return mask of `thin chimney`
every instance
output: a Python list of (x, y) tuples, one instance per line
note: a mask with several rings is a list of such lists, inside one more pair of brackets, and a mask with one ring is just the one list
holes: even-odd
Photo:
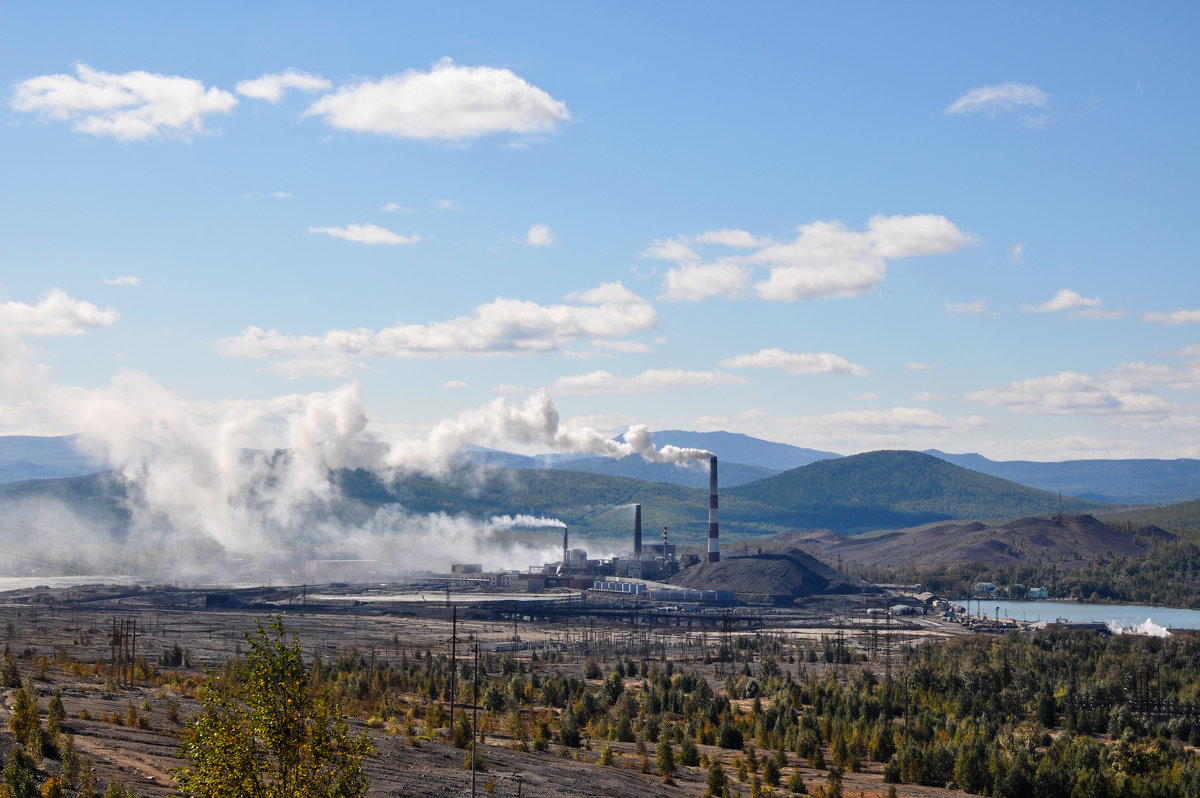
[(713, 563), (719, 562), (720, 558), (719, 549), (718, 498), (718, 480), (717, 457), (712, 455), (709, 462), (710, 476), (709, 515), (708, 520), (708, 562)]
[(634, 550), (633, 552), (634, 558), (640, 558), (642, 553), (642, 506), (639, 504), (634, 504)]

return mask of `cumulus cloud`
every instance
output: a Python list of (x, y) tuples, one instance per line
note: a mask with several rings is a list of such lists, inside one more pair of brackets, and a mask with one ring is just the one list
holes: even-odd
[(118, 286), (135, 286), (140, 285), (141, 281), (139, 277), (132, 275), (126, 275), (113, 278), (103, 278), (102, 282), (107, 285)]
[(553, 352), (574, 341), (622, 339), (657, 326), (658, 318), (653, 306), (619, 283), (610, 283), (570, 297), (581, 303), (545, 306), (529, 301), (501, 298), (478, 307), (472, 316), (427, 324), (400, 323), (380, 330), (330, 330), (322, 336), (296, 336), (256, 327), (245, 328), (239, 336), (219, 341), (216, 348), (220, 355), (276, 359), (298, 368), (309, 362), (343, 362), (363, 358), (439, 358), (457, 355), (527, 354)]
[(1172, 325), (1200, 323), (1200, 309), (1193, 310), (1180, 309), (1170, 313), (1148, 312), (1142, 316), (1142, 321), (1148, 323), (1153, 323), (1165, 325)]
[(256, 79), (242, 81), (236, 84), (235, 91), (246, 97), (263, 100), (273, 104), (279, 103), (288, 89), (296, 89), (307, 92), (327, 91), (333, 87), (329, 80), (303, 72), (290, 69), (282, 73), (267, 73)]
[(341, 86), (334, 92), (319, 99), (305, 112), (305, 116), (317, 116), (336, 129), (406, 138), (458, 141), (501, 132), (524, 134), (551, 132), (560, 124), (571, 119), (566, 105), (507, 69), (461, 66), (444, 57), (427, 72), (412, 70), (375, 80), (365, 80)]
[(381, 210), (391, 213), (400, 213), (405, 214), (414, 212), (412, 208), (407, 207), (394, 202), (389, 202), (381, 207)]
[(555, 238), (550, 228), (546, 224), (535, 223), (530, 227), (525, 240), (529, 246), (542, 247), (549, 246), (555, 243)]
[(911, 361), (906, 364), (906, 368), (915, 371), (919, 371), (932, 370), (932, 366), (923, 362)]
[(695, 242), (717, 244), (735, 248), (760, 248), (770, 243), (770, 239), (761, 239), (754, 236), (749, 232), (737, 229), (726, 229), (707, 232), (695, 236)]
[(958, 115), (980, 112), (994, 114), (1004, 111), (1014, 111), (1030, 108), (1044, 109), (1052, 96), (1035, 85), (1012, 82), (1000, 84), (972, 88), (944, 110), (945, 114)]
[(1153, 394), (1135, 390), (1124, 390), (1125, 386), (1110, 383), (1085, 374), (1065, 370), (1056, 375), (1016, 381), (1006, 386), (966, 393), (963, 398), (965, 402), (1004, 407), (1013, 412), (1028, 414), (1058, 415), (1097, 414), (1154, 414), (1170, 411), (1171, 405)]
[(864, 367), (853, 363), (838, 355), (827, 353), (793, 353), (777, 348), (768, 348), (752, 354), (742, 354), (721, 361), (720, 365), (729, 368), (760, 368), (780, 370), (794, 375), (845, 374), (864, 376), (868, 373)]
[(342, 227), (311, 227), (307, 229), (310, 234), (320, 234), (364, 244), (387, 244), (392, 245), (418, 243), (421, 239), (418, 235), (404, 236), (373, 224), (352, 224)]
[(203, 124), (208, 115), (229, 113), (239, 102), (232, 94), (213, 87), (206, 88), (199, 80), (137, 71), (118, 74), (101, 72), (79, 62), (76, 66), (76, 76), (61, 74), (39, 76), (18, 83), (10, 104), (15, 110), (38, 114), (44, 118), (70, 122), (73, 130), (91, 135), (112, 137), (125, 142), (144, 140), (166, 134), (185, 139), (207, 132)]
[(946, 301), (945, 306), (946, 311), (955, 315), (980, 315), (986, 313), (987, 309), (987, 299), (981, 299), (970, 302)]
[[(676, 264), (666, 275), (664, 296), (670, 299), (695, 301), (722, 294), (734, 298), (747, 287), (756, 269), (767, 269), (767, 277), (753, 286), (762, 299), (788, 301), (857, 296), (869, 292), (885, 278), (888, 260), (916, 256), (944, 254), (972, 243), (973, 239), (941, 215), (877, 216), (871, 218), (865, 231), (854, 231), (839, 222), (816, 222), (798, 227), (796, 237), (786, 243), (756, 237), (739, 230), (726, 230), (654, 241), (640, 254), (644, 257), (671, 261)], [(715, 244), (752, 251), (723, 255), (707, 263), (698, 250), (700, 244)]]
[(461, 204), (453, 200), (447, 199), (434, 199), (431, 204), (432, 209), (438, 211), (460, 211), (462, 208)]
[(72, 298), (59, 288), (49, 290), (35, 305), (12, 301), (0, 303), (0, 333), (21, 337), (71, 336), (84, 334), (90, 329), (111, 326), (118, 320), (118, 313), (110, 308), (102, 310), (92, 303)]
[(1093, 319), (1100, 319), (1117, 318), (1124, 315), (1123, 311), (1104, 309), (1102, 300), (1098, 298), (1087, 298), (1069, 289), (1062, 289), (1051, 299), (1046, 302), (1036, 306), (1026, 306), (1026, 311), (1042, 313), (1070, 311), (1072, 316)]
[(283, 191), (276, 191), (271, 193), (271, 197), (275, 199), (289, 199), (294, 196), (289, 192)]
[(666, 388), (687, 387), (700, 387), (733, 384), (747, 384), (744, 378), (718, 371), (690, 371), (678, 369), (652, 369), (631, 377), (618, 377), (606, 371), (597, 371), (587, 374), (562, 377), (555, 381), (550, 390), (557, 394), (580, 395), (624, 394), (636, 394), (656, 392)]
[(461, 380), (448, 380), (441, 385), (442, 388), (448, 390), (460, 390), (469, 387), (469, 383)]
[(910, 401), (917, 402), (942, 401), (947, 397), (936, 394), (929, 391), (923, 391), (911, 397)]
[(665, 279), (665, 288), (662, 297), (672, 300), (697, 301), (719, 295), (734, 299), (743, 294), (753, 271), (748, 267), (734, 263), (716, 263), (704, 265), (683, 265), (670, 269)]
[(1103, 302), (1098, 298), (1086, 298), (1069, 289), (1061, 289), (1053, 298), (1038, 306), (1027, 306), (1027, 310), (1034, 312), (1056, 312), (1064, 310), (1079, 308), (1091, 308), (1100, 306)]

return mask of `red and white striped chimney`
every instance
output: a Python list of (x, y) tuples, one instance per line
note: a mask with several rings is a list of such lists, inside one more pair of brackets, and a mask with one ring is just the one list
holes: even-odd
[(719, 549), (718, 496), (717, 456), (712, 456), (709, 461), (710, 475), (710, 488), (708, 526), (708, 562), (712, 563), (719, 562), (720, 558)]

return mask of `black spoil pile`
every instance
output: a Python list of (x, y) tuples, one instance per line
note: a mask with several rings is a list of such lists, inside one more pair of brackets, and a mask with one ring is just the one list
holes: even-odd
[(852, 594), (871, 589), (868, 584), (839, 572), (800, 550), (795, 549), (785, 552), (773, 552), (742, 556), (726, 556), (718, 563), (703, 563), (683, 571), (668, 581), (682, 587), (705, 590), (731, 591), (743, 600), (767, 600), (778, 603), (825, 593)]

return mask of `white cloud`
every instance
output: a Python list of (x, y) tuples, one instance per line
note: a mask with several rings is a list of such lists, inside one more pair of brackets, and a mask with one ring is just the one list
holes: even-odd
[(1190, 310), (1180, 309), (1170, 313), (1148, 312), (1142, 316), (1142, 321), (1148, 323), (1154, 323), (1166, 325), (1176, 325), (1183, 324), (1200, 323), (1200, 309), (1196, 310)]
[(308, 92), (326, 91), (332, 88), (332, 84), (329, 80), (303, 72), (289, 69), (282, 73), (265, 74), (256, 79), (242, 81), (236, 84), (235, 89), (237, 93), (250, 98), (264, 100), (273, 104), (280, 102), (288, 89), (296, 89)]
[(628, 340), (617, 340), (613, 341), (605, 340), (597, 340), (592, 342), (592, 346), (596, 349), (601, 350), (633, 354), (646, 354), (652, 351), (651, 347), (642, 341)]
[(729, 368), (760, 368), (775, 369), (796, 375), (837, 374), (848, 374), (864, 376), (868, 373), (864, 367), (853, 363), (840, 356), (828, 353), (794, 353), (775, 348), (768, 348), (752, 354), (743, 354), (720, 361), (720, 365)]
[(867, 392), (850, 397), (850, 401), (871, 401), (879, 398), (878, 394), (871, 392)]
[(169, 133), (184, 139), (207, 132), (204, 126), (205, 117), (212, 114), (229, 113), (239, 102), (233, 95), (213, 87), (207, 88), (198, 80), (138, 71), (117, 74), (101, 72), (81, 63), (75, 65), (78, 77), (62, 74), (38, 76), (19, 83), (10, 103), (16, 111), (37, 113), (46, 118), (70, 122), (74, 131), (100, 136), (110, 136), (124, 142), (144, 140)]
[(339, 129), (408, 138), (457, 141), (502, 132), (525, 134), (551, 132), (561, 123), (571, 119), (566, 105), (507, 69), (460, 66), (444, 57), (427, 72), (412, 70), (375, 80), (366, 80), (345, 85), (318, 100), (305, 112), (305, 116), (321, 116), (328, 125)]
[(652, 241), (640, 255), (642, 257), (673, 261), (682, 264), (696, 264), (701, 262), (701, 258), (689, 245), (686, 238), (669, 238)]
[(614, 282), (574, 296), (584, 304), (543, 306), (529, 301), (500, 298), (477, 308), (473, 316), (426, 324), (399, 323), (384, 329), (329, 330), (322, 336), (295, 336), (256, 327), (245, 328), (239, 336), (218, 341), (217, 352), (228, 356), (281, 359), (294, 375), (308, 363), (347, 362), (362, 358), (440, 358), (458, 355), (525, 354), (555, 352), (574, 341), (620, 339), (657, 327), (658, 318), (653, 306), (620, 284)]
[(404, 236), (373, 224), (351, 224), (342, 228), (332, 227), (311, 227), (307, 229), (310, 234), (320, 234), (364, 244), (387, 244), (392, 245), (418, 243), (421, 239), (418, 235)]
[(906, 366), (909, 370), (918, 371), (932, 370), (933, 366), (922, 362), (913, 361), (907, 363)]
[(448, 380), (441, 385), (442, 388), (448, 390), (460, 390), (469, 387), (469, 383), (459, 380)]
[(724, 229), (726, 230), (711, 231), (695, 236), (695, 241), (699, 243), (713, 243), (735, 248), (759, 248), (771, 243), (769, 239), (760, 239), (745, 231), (734, 229)]
[(289, 192), (283, 191), (276, 191), (271, 194), (271, 198), (280, 199), (289, 199), (294, 196)]
[(943, 401), (947, 397), (927, 391), (923, 391), (911, 397), (910, 401), (918, 402)]
[(458, 203), (449, 199), (437, 199), (432, 201), (431, 206), (433, 210), (442, 211), (458, 211), (462, 209), (462, 206)]
[(139, 277), (132, 275), (126, 275), (113, 278), (103, 278), (102, 282), (107, 285), (118, 286), (135, 286), (140, 285), (141, 281)]
[(987, 299), (981, 299), (971, 302), (965, 302), (947, 301), (945, 304), (946, 311), (955, 315), (980, 315), (987, 312)]
[(1099, 307), (1103, 302), (1098, 298), (1086, 298), (1069, 289), (1061, 289), (1053, 298), (1038, 306), (1027, 306), (1026, 309), (1032, 312), (1056, 312), (1064, 310), (1080, 308), (1092, 308)]
[(972, 88), (945, 109), (944, 113), (958, 115), (977, 112), (992, 114), (1002, 111), (1012, 111), (1027, 108), (1046, 108), (1051, 95), (1034, 85), (1011, 82), (1002, 84)]
[(1024, 310), (1040, 313), (1070, 311), (1072, 316), (1093, 319), (1106, 319), (1119, 318), (1125, 314), (1120, 310), (1110, 310), (1103, 308), (1103, 302), (1098, 298), (1087, 298), (1069, 289), (1062, 289), (1053, 298), (1038, 306), (1026, 306)]
[(388, 202), (380, 209), (386, 212), (406, 214), (414, 212), (412, 208), (407, 207), (394, 202)]
[(752, 272), (748, 267), (732, 263), (717, 263), (706, 265), (686, 265), (675, 267), (669, 270), (665, 278), (666, 286), (662, 296), (671, 300), (681, 300), (696, 301), (719, 295), (734, 299), (743, 294)]
[(89, 302), (73, 299), (59, 288), (52, 288), (34, 305), (12, 301), (0, 303), (0, 332), (20, 337), (25, 336), (40, 337), (81, 335), (94, 328), (105, 327), (115, 324), (119, 317), (117, 312), (111, 309), (101, 309)]
[(1056, 375), (1013, 382), (1007, 386), (968, 393), (963, 398), (965, 402), (1004, 407), (1013, 412), (1029, 414), (1060, 415), (1101, 414), (1152, 414), (1167, 412), (1172, 406), (1158, 397), (1145, 392), (1124, 390), (1122, 385), (1109, 383), (1081, 373), (1065, 371)]
[(531, 246), (540, 247), (550, 246), (555, 243), (555, 238), (550, 228), (546, 224), (535, 223), (530, 228), (526, 237), (526, 243)]
[(1021, 264), (1023, 260), (1023, 244), (1017, 242), (1011, 249), (1009, 253), (1009, 261), (1011, 266), (1017, 266)]
[(1123, 363), (1101, 375), (1101, 379), (1113, 390), (1129, 392), (1147, 390), (1157, 384), (1176, 391), (1200, 391), (1200, 360), (1194, 360), (1177, 369), (1165, 364), (1152, 364), (1143, 362)]
[(569, 395), (634, 394), (656, 392), (665, 388), (686, 387), (700, 387), (731, 384), (746, 384), (746, 379), (718, 371), (689, 371), (677, 369), (653, 369), (632, 377), (618, 377), (606, 371), (596, 371), (588, 374), (563, 377), (555, 381), (550, 389), (551, 393)]
[[(751, 266), (768, 267), (770, 279), (755, 286), (765, 299), (802, 299), (858, 295), (874, 288), (885, 276), (887, 259), (947, 253), (974, 241), (941, 215), (887, 216), (872, 216), (865, 232), (851, 231), (839, 222), (817, 222), (797, 227), (798, 237), (782, 244), (735, 229), (653, 241), (640, 256), (673, 261), (680, 266), (668, 273), (666, 297), (677, 299), (700, 299), (719, 294), (736, 295), (749, 279)], [(707, 266), (693, 245), (709, 243), (758, 250), (748, 255), (724, 257)]]

